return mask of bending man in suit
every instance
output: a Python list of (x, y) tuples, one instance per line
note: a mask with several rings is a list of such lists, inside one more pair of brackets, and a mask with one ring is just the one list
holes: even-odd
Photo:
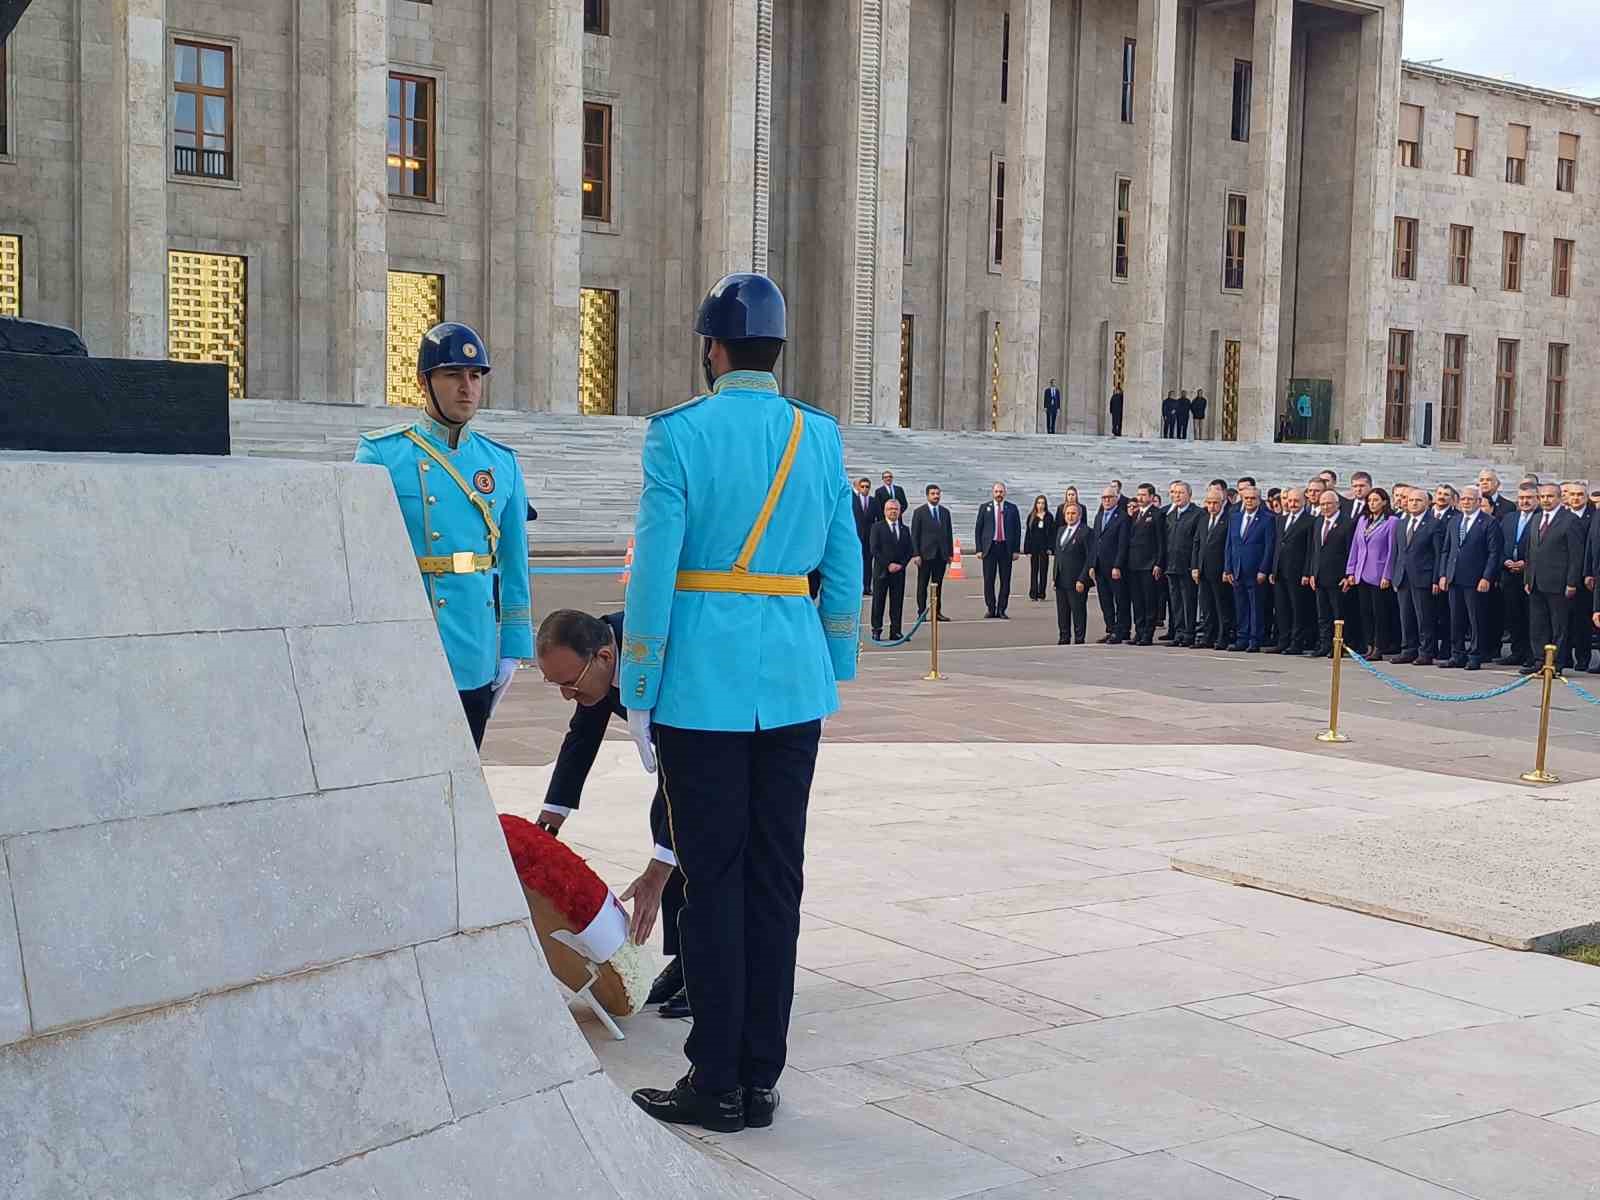
[(1412, 488), (1405, 495), (1406, 512), (1395, 531), (1392, 583), (1399, 603), (1402, 635), (1401, 652), (1393, 661), (1398, 664), (1413, 663), (1419, 666), (1432, 666), (1436, 643), (1434, 611), (1439, 590), (1438, 579), (1441, 574), (1443, 543), (1446, 526), (1430, 509), (1428, 493), (1419, 488)]
[(906, 568), (914, 559), (914, 549), (910, 532), (900, 520), (901, 509), (898, 501), (890, 499), (884, 504), (884, 520), (873, 527), (872, 536), (873, 560), (873, 594), (871, 612), (871, 629), (874, 640), (880, 640), (886, 599), (889, 607), (890, 641), (900, 638), (904, 603)]
[(1232, 518), (1225, 547), (1224, 580), (1232, 586), (1234, 593), (1237, 632), (1235, 642), (1227, 648), (1232, 651), (1259, 652), (1264, 632), (1264, 608), (1261, 594), (1267, 580), (1275, 546), (1275, 527), (1272, 515), (1261, 507), (1260, 494), (1256, 485), (1247, 483), (1240, 486), (1241, 508)]
[(1462, 488), (1458, 517), (1446, 534), (1440, 587), (1450, 589), (1452, 656), (1436, 665), (1445, 668), (1479, 669), (1486, 654), (1486, 625), (1485, 600), (1499, 575), (1502, 556), (1500, 530), (1493, 517), (1480, 510), (1478, 489), (1474, 484)]
[(1126, 574), (1130, 518), (1124, 513), (1120, 488), (1108, 484), (1102, 491), (1101, 506), (1094, 518), (1090, 576), (1098, 594), (1107, 633), (1100, 640), (1102, 644), (1122, 644), (1129, 635), (1129, 589)]
[[(579, 808), (582, 790), (613, 716), (627, 721), (617, 683), (620, 648), (624, 643), (622, 611), (598, 617), (569, 608), (551, 613), (540, 623), (535, 646), (538, 664), (546, 681), (557, 686), (564, 698), (577, 704), (555, 761), (538, 824), (557, 837), (565, 821)], [(645, 944), (653, 930), (658, 912), (662, 917), (663, 950), (670, 961), (654, 982), (647, 1003), (663, 1005), (663, 1016), (688, 1016), (689, 1010), (679, 958), (679, 915), (684, 903), (684, 880), (673, 851), (665, 800), (658, 775), (649, 816), (655, 852), (643, 871), (620, 897), (634, 902), (629, 934), (636, 943)]]
[(1544, 484), (1537, 489), (1540, 511), (1528, 536), (1527, 559), (1522, 578), (1530, 613), (1531, 657), (1519, 673), (1532, 675), (1543, 667), (1544, 645), (1556, 645), (1555, 673), (1562, 674), (1567, 658), (1570, 612), (1581, 592), (1585, 555), (1581, 523), (1561, 502), (1560, 489), (1554, 484)]
[(1087, 614), (1087, 594), (1093, 550), (1093, 533), (1083, 521), (1083, 511), (1079, 504), (1072, 502), (1065, 505), (1065, 520), (1055, 533), (1053, 576), (1058, 624), (1058, 645), (1083, 644), (1086, 636)]
[(1014, 504), (1006, 500), (1006, 486), (998, 481), (992, 488), (992, 499), (981, 506), (977, 515), (974, 541), (982, 558), (987, 618), (1006, 619), (1013, 561), (1021, 553), (1022, 537), (1020, 513)]
[(911, 531), (917, 567), (917, 611), (920, 618), (928, 606), (928, 591), (930, 583), (940, 588), (939, 621), (949, 621), (947, 600), (942, 587), (947, 566), (953, 557), (953, 523), (950, 513), (941, 503), (942, 493), (938, 484), (928, 484), (925, 490), (927, 503), (912, 514)]
[(1191, 646), (1195, 641), (1198, 587), (1191, 574), (1195, 564), (1195, 532), (1203, 516), (1202, 510), (1192, 502), (1192, 493), (1189, 483), (1179, 480), (1169, 486), (1170, 506), (1164, 516), (1167, 524), (1165, 574), (1170, 594), (1168, 629), (1160, 640), (1179, 646)]

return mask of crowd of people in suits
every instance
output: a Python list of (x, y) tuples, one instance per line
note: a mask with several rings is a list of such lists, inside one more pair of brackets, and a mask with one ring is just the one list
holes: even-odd
[[(1369, 472), (1356, 472), (1343, 492), (1336, 471), (1325, 470), (1304, 485), (1263, 487), (1252, 477), (1210, 481), (1198, 501), (1188, 481), (1171, 481), (1163, 503), (1155, 485), (1145, 482), (1127, 494), (1120, 480), (1109, 481), (1092, 510), (1070, 486), (1057, 506), (1038, 494), (1025, 516), (998, 482), (976, 513), (973, 541), (982, 562), (986, 618), (1007, 619), (1013, 560), (1028, 557), (1030, 601), (1055, 600), (1059, 645), (1085, 643), (1089, 594), (1096, 596), (1106, 629), (1099, 642), (1331, 657), (1336, 621), (1344, 621), (1344, 644), (1370, 661), (1477, 670), (1490, 662), (1531, 674), (1543, 666), (1543, 646), (1556, 646), (1556, 669), (1600, 672), (1600, 600), (1595, 581), (1600, 571), (1600, 488), (1527, 476), (1510, 499), (1494, 471), (1481, 471), (1475, 484), (1376, 487)], [(866, 477), (857, 480), (857, 529), (863, 551), (863, 593), (871, 596), (873, 637), (879, 637), (886, 610), (891, 638), (899, 637), (907, 571), (918, 568), (917, 611), (926, 612), (929, 585), (941, 583), (953, 553), (953, 518), (933, 483), (906, 525), (907, 495), (886, 470), (876, 492)]]

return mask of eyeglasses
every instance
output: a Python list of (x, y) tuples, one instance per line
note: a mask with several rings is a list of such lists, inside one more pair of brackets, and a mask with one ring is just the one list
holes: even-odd
[(577, 691), (598, 657), (596, 653), (590, 656), (577, 677), (569, 683), (562, 682), (545, 677), (546, 682), (564, 691)]

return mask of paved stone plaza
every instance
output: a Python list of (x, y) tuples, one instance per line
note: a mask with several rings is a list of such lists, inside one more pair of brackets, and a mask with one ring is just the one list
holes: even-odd
[[(1311, 739), (1325, 721), (1327, 662), (1118, 647), (1056, 648), (1048, 606), (1028, 603), (1024, 587), (1010, 622), (950, 623), (946, 682), (923, 683), (924, 653), (872, 651), (827, 731), (811, 808), (806, 901), (785, 1107), (773, 1129), (700, 1139), (709, 1152), (768, 1175), (775, 1197), (1030, 1200), (1444, 1199), (1559, 1200), (1600, 1196), (1600, 970), (1174, 871), (1169, 858), (1276, 833), (1326, 834), (1541, 795), (1576, 807), (1600, 804), (1594, 716), (1563, 696), (1550, 761), (1568, 783), (1540, 793), (1511, 782), (1530, 764), (1536, 713), (1531, 688), (1497, 704), (1425, 705), (1347, 678), (1349, 746), (1329, 751)], [(625, 740), (606, 746), (567, 837), (619, 889), (646, 858), (649, 782)], [(524, 678), (500, 712), (484, 750), (490, 788), (501, 810), (535, 814), (570, 705)], [(682, 1023), (636, 1016), (622, 1044), (584, 1026), (617, 1086), (660, 1085), (682, 1074)], [(600, 610), (621, 596), (614, 580), (540, 578), (540, 612), (569, 602)], [(971, 582), (953, 587), (956, 616), (982, 611)], [(1430, 688), (1466, 690), (1461, 677), (1422, 671)]]

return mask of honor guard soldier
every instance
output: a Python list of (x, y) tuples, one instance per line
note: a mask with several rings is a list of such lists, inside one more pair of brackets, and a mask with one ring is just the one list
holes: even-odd
[[(658, 764), (673, 846), (685, 883), (680, 952), (694, 1023), (685, 1048), (692, 1070), (670, 1090), (641, 1089), (634, 1102), (657, 1119), (725, 1132), (771, 1124), (785, 1060), (799, 929), (805, 818), (823, 718), (838, 709), (837, 682), (856, 675), (861, 561), (839, 430), (831, 416), (780, 394), (772, 371), (786, 340), (782, 292), (764, 275), (733, 274), (717, 283), (700, 306), (694, 331), (704, 338), (703, 362), (711, 392), (652, 416), (646, 429), (632, 578), (628, 587), (620, 692), (647, 770)], [(821, 568), (819, 603), (810, 601), (807, 574)]]
[(480, 407), (483, 379), (490, 371), (489, 352), (475, 331), (462, 323), (442, 323), (424, 334), (418, 352), (418, 385), (425, 398), (425, 412), (416, 420), (363, 435), (354, 460), (388, 469), (475, 744), (480, 746), (490, 713), (520, 663), (533, 657), (526, 523), (529, 509), (523, 479), (514, 450), (466, 427)]

